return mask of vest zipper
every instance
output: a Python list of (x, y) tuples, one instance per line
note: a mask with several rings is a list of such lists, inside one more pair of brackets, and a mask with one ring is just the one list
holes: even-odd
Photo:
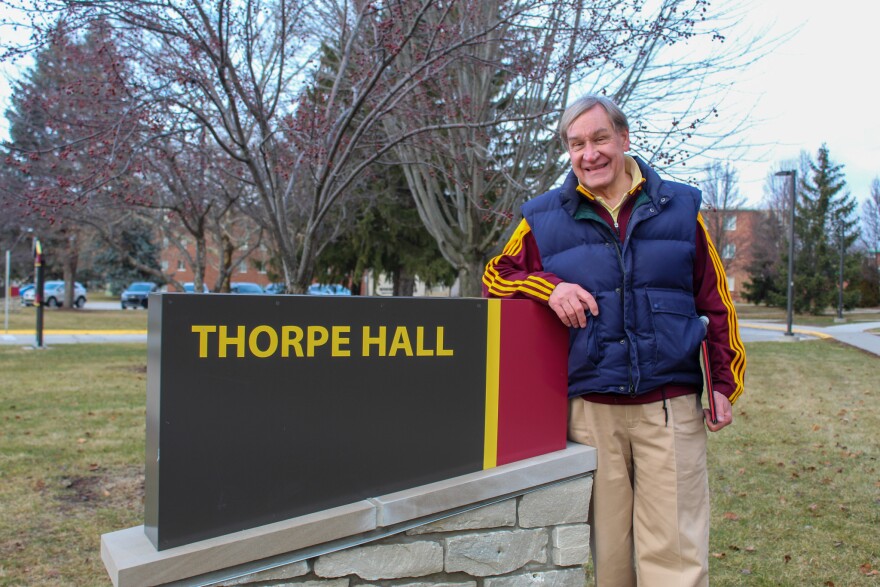
[[(624, 333), (626, 329), (626, 274), (624, 261), (622, 255), (620, 240), (619, 228), (616, 218), (614, 224), (615, 230), (614, 243), (620, 265), (622, 278), (621, 291), (621, 296), (623, 311), (623, 319)], [(628, 387), (630, 397), (635, 397), (636, 393), (633, 385), (631, 356), (629, 346), (629, 341), (627, 336), (627, 341)]]

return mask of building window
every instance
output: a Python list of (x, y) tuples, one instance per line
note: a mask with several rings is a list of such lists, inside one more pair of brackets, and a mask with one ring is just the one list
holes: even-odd
[(254, 261), (254, 263), (257, 269), (259, 274), (266, 274), (267, 272), (267, 263), (264, 261)]
[(248, 267), (247, 269), (247, 264), (246, 260), (242, 260), (239, 264), (238, 269), (239, 273), (247, 273)]
[(724, 224), (723, 229), (726, 231), (736, 231), (737, 217), (736, 215), (729, 215), (724, 217)]
[(161, 268), (163, 272), (167, 272), (169, 267), (169, 264), (167, 260), (162, 260), (161, 263)]
[(736, 247), (734, 243), (728, 243), (723, 246), (722, 252), (722, 258), (727, 259), (733, 259), (736, 252)]
[(185, 271), (186, 267), (185, 263), (183, 259), (178, 259), (177, 264), (177, 271)]
[(735, 291), (735, 277), (729, 276), (727, 277), (728, 289), (728, 290), (732, 292)]

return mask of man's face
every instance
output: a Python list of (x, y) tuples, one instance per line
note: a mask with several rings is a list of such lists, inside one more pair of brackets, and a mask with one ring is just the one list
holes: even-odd
[(592, 194), (614, 199), (626, 192), (630, 182), (625, 171), (625, 152), (630, 148), (628, 130), (615, 131), (608, 115), (601, 106), (596, 105), (580, 115), (568, 129), (568, 150), (573, 170), (582, 185), (588, 189)]

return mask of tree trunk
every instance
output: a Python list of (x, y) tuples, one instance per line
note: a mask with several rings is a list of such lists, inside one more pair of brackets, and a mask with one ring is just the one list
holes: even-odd
[(203, 288), (207, 255), (206, 250), (206, 244), (204, 236), (200, 236), (196, 238), (196, 243), (195, 266), (193, 267), (194, 277), (194, 293), (203, 293)]
[(459, 267), (458, 273), (459, 275), (459, 297), (481, 297), (482, 293), (482, 276), (484, 272), (485, 266), (481, 258), (476, 260), (471, 260), (467, 265)]
[(415, 283), (415, 277), (402, 268), (400, 268), (393, 273), (393, 296), (400, 296), (411, 297), (414, 295)]
[(73, 309), (75, 300), (75, 282), (78, 263), (78, 255), (76, 234), (67, 235), (65, 239), (66, 249), (62, 254), (63, 276), (65, 284), (64, 291), (63, 307), (66, 309)]
[(222, 244), (222, 257), (220, 271), (221, 281), (219, 285), (218, 291), (222, 293), (229, 293), (231, 290), (231, 275), (233, 270), (232, 265), (234, 246), (228, 233), (224, 231), (221, 236)]

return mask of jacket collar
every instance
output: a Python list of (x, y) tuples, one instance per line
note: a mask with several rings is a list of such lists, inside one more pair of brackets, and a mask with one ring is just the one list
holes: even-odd
[[(632, 158), (638, 166), (643, 178), (641, 193), (647, 196), (655, 206), (662, 207), (668, 204), (674, 193), (653, 169), (639, 157), (633, 156)], [(578, 190), (579, 182), (574, 172), (570, 170), (561, 188), (562, 207), (570, 216), (575, 216), (579, 206), (586, 196)]]

